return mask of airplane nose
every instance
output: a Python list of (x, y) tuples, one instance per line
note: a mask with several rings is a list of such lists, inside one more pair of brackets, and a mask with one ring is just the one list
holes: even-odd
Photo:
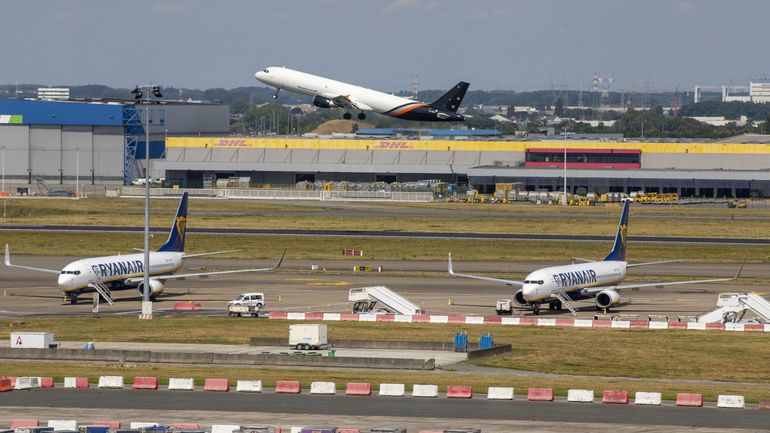
[(524, 285), (522, 288), (522, 295), (524, 299), (529, 301), (530, 300), (536, 297), (536, 291), (535, 287), (528, 285)]

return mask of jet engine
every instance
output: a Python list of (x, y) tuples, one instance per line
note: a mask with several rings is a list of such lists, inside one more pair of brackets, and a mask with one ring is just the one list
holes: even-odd
[(523, 295), (522, 290), (519, 290), (515, 292), (514, 297), (514, 302), (517, 306), (522, 307), (527, 306), (528, 302), (524, 299)]
[(313, 99), (313, 105), (314, 105), (321, 108), (331, 108), (336, 106), (332, 100), (316, 95)]
[[(150, 279), (149, 283), (150, 285), (150, 296), (153, 297), (157, 296), (163, 293), (164, 289), (164, 285), (160, 280)], [(138, 292), (142, 297), (144, 293), (144, 284), (143, 282), (138, 285)]]
[(604, 290), (598, 293), (596, 297), (596, 304), (598, 308), (603, 309), (609, 308), (610, 306), (615, 305), (619, 303), (621, 298), (619, 293), (613, 290), (607, 289), (609, 290)]

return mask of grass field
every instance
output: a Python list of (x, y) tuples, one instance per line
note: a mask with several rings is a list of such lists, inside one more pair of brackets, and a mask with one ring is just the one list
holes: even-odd
[[(559, 206), (533, 205), (472, 205), (460, 203), (418, 204), (370, 203), (348, 204), (288, 203), (212, 200), (192, 200), (188, 227), (214, 227), (278, 229), (395, 230), (456, 232), (614, 235), (620, 207), (608, 206), (563, 208)], [(767, 237), (767, 233), (759, 228), (770, 222), (770, 212), (763, 209), (691, 208), (693, 207), (636, 207), (632, 209), (629, 234), (637, 236), (664, 236)], [(11, 224), (99, 225), (133, 226), (143, 226), (143, 209), (141, 200), (131, 199), (46, 200), (12, 199), (8, 201), (7, 222)], [(154, 226), (165, 226), (176, 208), (176, 199), (153, 200), (152, 219)]]
[[(361, 339), (431, 341), (451, 341), (457, 329), (467, 329), (470, 341), (477, 341), (482, 333), (491, 333), (496, 343), (510, 343), (513, 348), (511, 353), (477, 361), (478, 365), (565, 375), (605, 376), (646, 379), (699, 380), (770, 384), (770, 370), (758, 368), (762, 360), (770, 359), (770, 346), (764, 333), (743, 333), (675, 331), (574, 329), (570, 328), (475, 326), (427, 324), (327, 322), (330, 339)], [(161, 342), (225, 344), (247, 344), (250, 336), (287, 337), (289, 322), (277, 320), (242, 320), (224, 317), (166, 317), (141, 322), (133, 318), (74, 318), (25, 318), (23, 324), (10, 320), (0, 320), (0, 339), (7, 339), (11, 331), (53, 331), (59, 341), (95, 341), (97, 345), (101, 341)]]
[[(283, 249), (287, 248), (287, 259), (337, 260), (346, 258), (339, 251), (348, 248), (364, 249), (367, 260), (388, 259), (433, 260), (446, 260), (448, 251), (458, 260), (547, 261), (565, 261), (572, 257), (601, 258), (610, 248), (609, 242), (575, 242), (451, 239), (363, 238), (328, 237), (207, 235), (194, 233), (187, 236), (186, 251), (191, 253), (241, 248), (241, 251), (217, 257), (266, 259), (278, 257)], [(59, 253), (74, 257), (85, 257), (136, 252), (131, 249), (143, 246), (142, 234), (55, 232), (30, 232), (0, 231), (0, 243), (10, 243), (12, 255), (47, 255)], [(627, 257), (631, 262), (683, 259), (699, 262), (739, 262), (745, 259), (749, 262), (763, 262), (768, 256), (768, 248), (760, 246), (697, 244), (664, 244), (630, 242)], [(152, 240), (153, 249), (165, 242), (166, 234), (158, 234)], [(352, 262), (358, 259), (349, 257)]]

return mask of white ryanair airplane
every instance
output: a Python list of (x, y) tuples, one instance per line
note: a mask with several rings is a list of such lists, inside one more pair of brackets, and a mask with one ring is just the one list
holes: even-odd
[[(124, 255), (107, 256), (81, 259), (68, 264), (61, 270), (48, 269), (12, 264), (10, 260), (9, 245), (5, 245), (5, 266), (58, 275), (58, 289), (73, 304), (77, 303), (79, 295), (89, 292), (98, 292), (107, 302), (112, 303), (112, 291), (137, 288), (140, 294), (144, 294), (144, 252)], [(285, 255), (285, 250), (275, 266), (268, 268), (242, 269), (236, 270), (180, 274), (172, 274), (181, 268), (183, 259), (231, 252), (234, 250), (191, 254), (184, 254), (185, 234), (187, 214), (188, 193), (184, 192), (166, 243), (156, 251), (151, 251), (149, 257), (151, 299), (153, 300), (163, 293), (165, 280), (228, 274), (273, 271), (280, 266)]]
[[(365, 111), (370, 111), (389, 116), (407, 120), (436, 122), (463, 121), (466, 117), (456, 113), (469, 86), (467, 82), (460, 82), (433, 103), (425, 103), (330, 79), (282, 67), (269, 67), (255, 73), (256, 79), (276, 89), (273, 99), (277, 98), (281, 89), (313, 97), (313, 105), (323, 108), (342, 108), (349, 110), (358, 110), (357, 118), (363, 121), (366, 117)], [(352, 116), (350, 112), (346, 111), (342, 117), (349, 120)]]
[(682, 260), (676, 260), (629, 264), (625, 259), (629, 210), (631, 202), (625, 201), (612, 251), (601, 261), (579, 259), (582, 263), (542, 268), (527, 275), (524, 281), (519, 281), (464, 274), (454, 272), (451, 253), (449, 253), (448, 268), (449, 275), (493, 282), (520, 287), (515, 293), (513, 302), (520, 307), (531, 307), (535, 315), (539, 314), (541, 304), (547, 303), (550, 310), (560, 310), (565, 306), (574, 315), (578, 309), (573, 301), (595, 298), (597, 310), (607, 311), (613, 306), (621, 302), (619, 291), (626, 289), (658, 288), (666, 286), (730, 281), (738, 278), (743, 267), (742, 263), (734, 277), (726, 278), (668, 282), (620, 284), (626, 276), (627, 268), (677, 262)]

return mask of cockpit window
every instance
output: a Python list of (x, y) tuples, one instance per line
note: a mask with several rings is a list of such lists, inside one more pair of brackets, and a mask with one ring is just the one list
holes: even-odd
[(269, 69), (264, 69), (263, 72), (268, 73), (269, 73)]
[(544, 281), (542, 280), (540, 280), (536, 283), (539, 285), (543, 285), (544, 283)]

